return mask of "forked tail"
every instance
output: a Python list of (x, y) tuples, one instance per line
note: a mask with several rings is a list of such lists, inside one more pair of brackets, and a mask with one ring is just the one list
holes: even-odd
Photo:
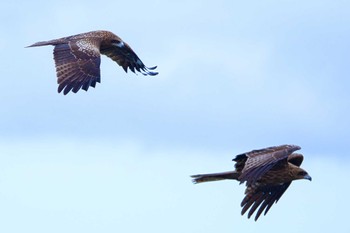
[(215, 173), (207, 174), (203, 174), (193, 175), (190, 177), (195, 178), (191, 181), (196, 184), (197, 183), (207, 182), (212, 181), (216, 181), (228, 179), (232, 179), (237, 180), (239, 176), (239, 175), (237, 172), (233, 171), (228, 171), (230, 172)]
[(62, 43), (62, 40), (60, 39), (54, 39), (56, 40), (44, 41), (38, 42), (28, 46), (26, 47), (35, 47), (40, 46), (53, 45), (57, 45)]

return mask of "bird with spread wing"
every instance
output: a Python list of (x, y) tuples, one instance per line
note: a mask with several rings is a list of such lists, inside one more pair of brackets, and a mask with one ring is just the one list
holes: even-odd
[(54, 57), (56, 68), (58, 87), (59, 94), (62, 90), (65, 95), (71, 91), (75, 93), (82, 89), (87, 91), (90, 86), (95, 87), (96, 83), (100, 81), (100, 54), (106, 55), (116, 62), (127, 72), (128, 68), (133, 72), (137, 71), (145, 75), (153, 76), (159, 74), (153, 71), (157, 67), (146, 67), (129, 45), (120, 38), (111, 32), (107, 31), (93, 31), (89, 32), (53, 40), (48, 41), (38, 42), (27, 47), (33, 47), (51, 45), (55, 46), (54, 49)]
[(249, 210), (248, 215), (249, 219), (257, 209), (255, 220), (256, 221), (263, 211), (265, 216), (272, 205), (278, 201), (290, 185), (292, 181), (300, 179), (306, 179), (311, 181), (311, 178), (306, 171), (299, 167), (303, 160), (303, 154), (293, 153), (293, 152), (302, 148), (295, 145), (282, 145), (252, 151), (237, 155), (233, 160), (235, 162), (235, 171), (207, 174), (200, 174), (191, 176), (194, 183), (199, 183), (211, 181), (215, 181), (229, 179), (237, 180), (241, 183), (245, 182), (247, 187), (245, 191), (245, 196), (241, 203), (242, 211), (242, 215)]

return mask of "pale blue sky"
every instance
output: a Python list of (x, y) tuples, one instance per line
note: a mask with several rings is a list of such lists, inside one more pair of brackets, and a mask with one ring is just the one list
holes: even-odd
[[(0, 10), (0, 24), (3, 32), (0, 41), (0, 54), (2, 75), (0, 120), (0, 232), (198, 232), (234, 232), (244, 229), (248, 232), (279, 232), (280, 228), (292, 223), (297, 224), (298, 232), (349, 232), (347, 218), (350, 204), (341, 199), (350, 191), (347, 184), (350, 176), (348, 151), (350, 125), (349, 121), (350, 97), (349, 91), (350, 57), (350, 1), (272, 1), (121, 1), (5, 1)], [(268, 215), (260, 218), (257, 223), (240, 216), (240, 203), (245, 188), (232, 181), (193, 185), (188, 175), (199, 173), (225, 171), (233, 168), (232, 158), (237, 154), (253, 149), (286, 143), (300, 145), (305, 158), (303, 166), (313, 178), (313, 182), (303, 181), (295, 182)], [(65, 96), (57, 93), (56, 75), (52, 55), (53, 47), (23, 48), (32, 43), (99, 29), (110, 30), (128, 42), (147, 66), (158, 65), (159, 75), (153, 78), (126, 73), (107, 57), (102, 57), (101, 66), (102, 82), (94, 88)], [(291, 227), (285, 232), (295, 232)]]

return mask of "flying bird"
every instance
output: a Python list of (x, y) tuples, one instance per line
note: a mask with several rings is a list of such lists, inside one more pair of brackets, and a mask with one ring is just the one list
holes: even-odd
[(194, 183), (199, 183), (211, 181), (215, 181), (229, 179), (237, 180), (241, 184), (245, 182), (246, 184), (245, 196), (241, 203), (242, 210), (240, 214), (244, 215), (249, 209), (248, 218), (252, 216), (256, 210), (255, 221), (258, 219), (262, 212), (266, 215), (272, 205), (278, 201), (290, 185), (292, 181), (300, 179), (306, 179), (311, 181), (311, 176), (304, 170), (300, 166), (303, 160), (303, 154), (293, 153), (293, 152), (302, 148), (295, 145), (282, 145), (255, 150), (237, 155), (233, 160), (235, 162), (235, 170), (233, 171), (218, 173), (193, 175), (192, 178)]
[(100, 81), (100, 54), (106, 55), (116, 62), (127, 72), (128, 68), (133, 72), (137, 71), (145, 75), (155, 76), (159, 73), (153, 71), (157, 67), (146, 67), (129, 45), (116, 35), (108, 31), (92, 31), (89, 32), (53, 40), (48, 41), (38, 42), (27, 47), (33, 47), (50, 45), (54, 45), (54, 52), (53, 52), (56, 68), (58, 87), (58, 92), (63, 91), (64, 95), (72, 91), (75, 93), (82, 89), (87, 91), (90, 86), (95, 87), (96, 83)]

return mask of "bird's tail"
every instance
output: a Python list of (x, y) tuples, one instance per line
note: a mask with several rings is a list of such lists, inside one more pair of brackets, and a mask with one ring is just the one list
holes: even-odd
[(54, 39), (56, 40), (44, 41), (38, 42), (28, 46), (26, 47), (36, 47), (40, 46), (53, 45), (57, 45), (62, 43), (62, 39)]
[(219, 173), (203, 174), (193, 175), (190, 177), (195, 178), (191, 181), (196, 184), (197, 183), (207, 182), (212, 181), (216, 181), (228, 179), (232, 179), (237, 180), (239, 176), (239, 175), (237, 172), (233, 171), (230, 171), (226, 172)]

